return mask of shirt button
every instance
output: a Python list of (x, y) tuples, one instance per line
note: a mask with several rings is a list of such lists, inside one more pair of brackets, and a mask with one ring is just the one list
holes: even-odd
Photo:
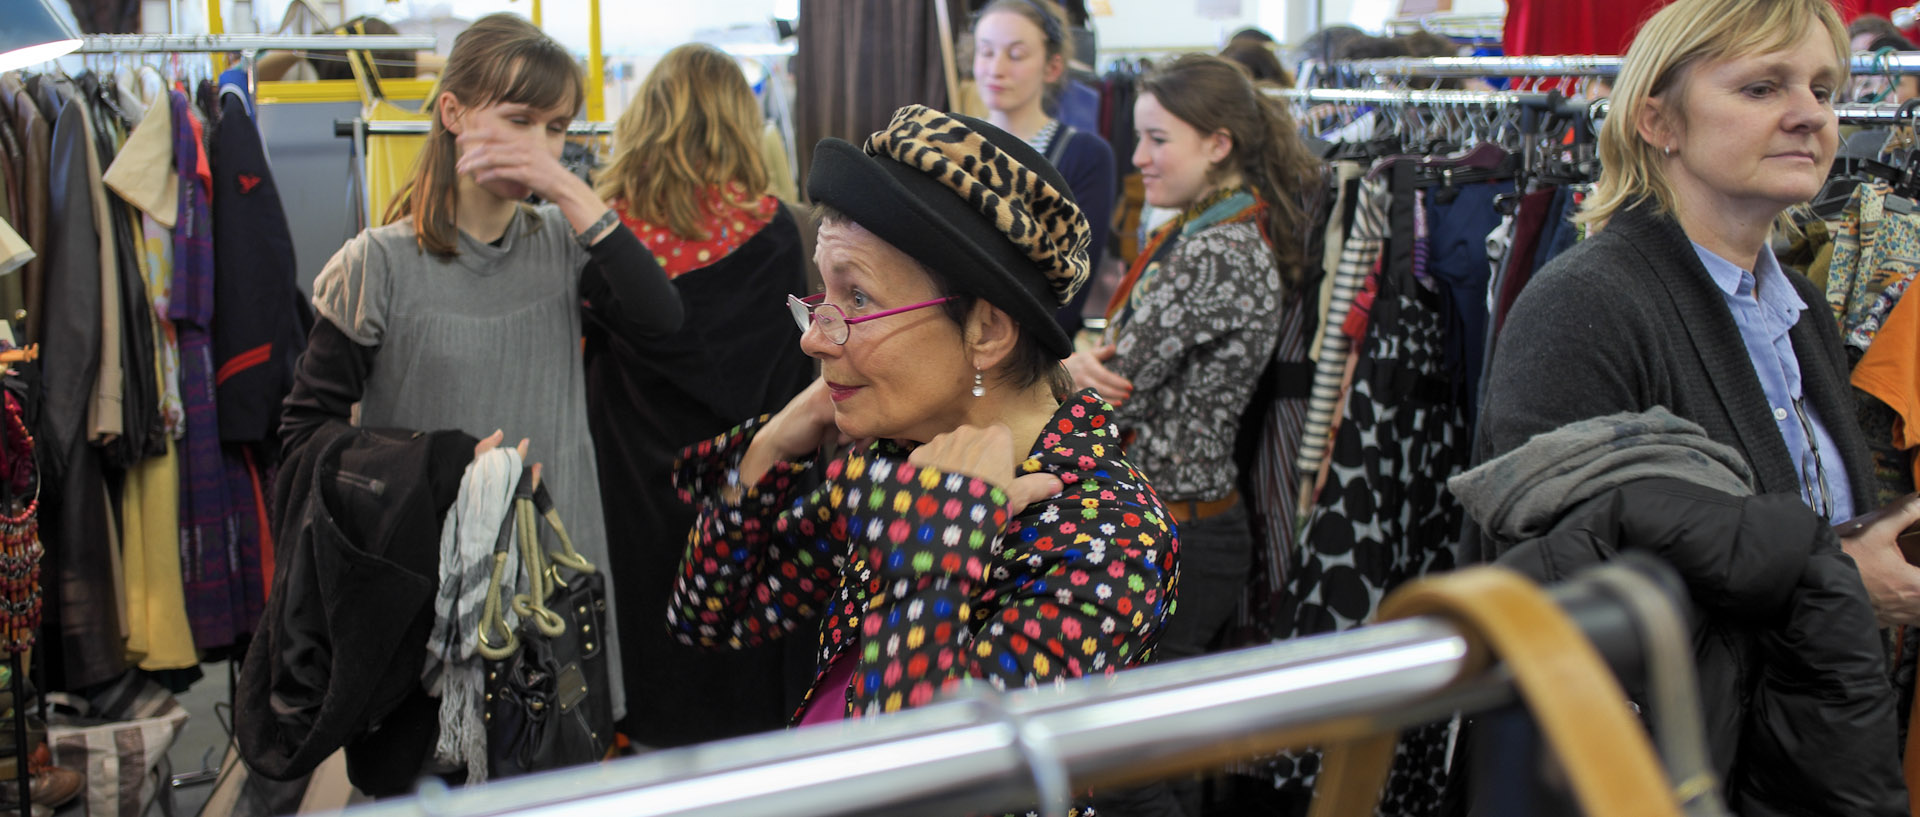
[(1776, 407), (1773, 412), (1773, 415), (1776, 420), (1784, 420), (1788, 418), (1788, 413), (1786, 409)]

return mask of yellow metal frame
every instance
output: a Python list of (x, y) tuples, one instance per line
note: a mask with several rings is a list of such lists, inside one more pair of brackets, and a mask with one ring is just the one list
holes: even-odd
[[(219, 35), (225, 33), (220, 0), (206, 0), (208, 11), (208, 34)], [(212, 71), (216, 76), (226, 69), (224, 54), (215, 53), (211, 55)]]
[[(265, 81), (257, 83), (256, 97), (261, 104), (291, 103), (362, 102), (362, 97), (355, 80), (321, 80), (299, 82)], [(383, 79), (380, 86), (389, 99), (409, 102), (424, 100), (431, 91), (433, 80), (423, 79)]]
[(589, 45), (587, 57), (587, 120), (591, 122), (605, 122), (605, 98), (604, 59), (601, 35), (601, 13), (600, 0), (589, 0)]
[[(259, 82), (256, 89), (256, 96), (261, 103), (344, 102), (361, 100), (356, 83), (346, 80), (311, 82)], [(587, 121), (605, 121), (605, 84), (600, 0), (589, 0), (589, 39), (587, 61)], [(425, 99), (433, 86), (430, 80), (386, 80), (381, 83), (388, 98), (407, 101)], [(206, 0), (208, 11), (208, 31), (213, 34), (225, 33), (220, 0)], [(543, 23), (543, 0), (531, 0), (530, 19), (537, 27)], [(212, 56), (215, 74), (225, 69), (224, 56), (216, 54)]]

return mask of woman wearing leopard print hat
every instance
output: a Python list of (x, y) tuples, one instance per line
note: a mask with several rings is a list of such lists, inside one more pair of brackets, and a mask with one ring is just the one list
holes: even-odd
[(1165, 509), (1122, 452), (1108, 406), (1091, 393), (1069, 394), (1061, 361), (1072, 349), (1052, 314), (1087, 278), (1088, 225), (1059, 174), (1025, 142), (984, 122), (909, 105), (861, 147), (829, 138), (818, 147), (807, 186), (823, 217), (816, 253), (826, 292), (791, 303), (806, 353), (820, 361), (822, 377), (780, 412), (684, 451), (675, 482), (699, 511), (668, 613), (671, 627), (688, 643), (740, 647), (775, 639), (818, 619), (820, 650), (817, 676), (796, 724), (875, 715), (921, 705), (975, 677), (998, 687), (1042, 686), (1144, 662), (1173, 606), (1176, 538)]

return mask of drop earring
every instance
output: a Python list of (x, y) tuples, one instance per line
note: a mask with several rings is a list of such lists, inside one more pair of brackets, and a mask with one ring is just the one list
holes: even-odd
[(976, 398), (983, 397), (986, 392), (983, 381), (983, 375), (981, 371), (976, 370), (974, 381), (971, 391), (972, 396)]

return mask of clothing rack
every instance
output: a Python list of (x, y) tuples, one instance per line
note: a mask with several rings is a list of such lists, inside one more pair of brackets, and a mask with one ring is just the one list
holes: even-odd
[[(334, 130), (336, 137), (355, 137), (393, 135), (424, 135), (430, 133), (431, 123), (427, 121), (383, 120), (365, 120), (355, 119), (334, 120)], [(615, 123), (605, 122), (571, 122), (568, 128), (568, 135), (610, 135), (614, 130)]]
[(87, 35), (77, 53), (88, 54), (119, 53), (213, 53), (273, 50), (427, 50), (436, 48), (436, 38), (429, 36), (366, 35), (143, 35)]
[(86, 36), (76, 54), (145, 54), (216, 53), (239, 52), (249, 95), (256, 91), (255, 62), (259, 50), (428, 50), (436, 48), (437, 40), (431, 36), (379, 35), (259, 35), (237, 34), (163, 35), (132, 34)]
[(1556, 92), (1468, 91), (1434, 91), (1387, 89), (1289, 89), (1265, 88), (1265, 92), (1277, 98), (1310, 103), (1352, 103), (1522, 107), (1560, 112), (1586, 108), (1585, 104)]
[[(1875, 125), (1912, 124), (1920, 113), (1920, 104), (1910, 102), (1898, 104), (1837, 104), (1833, 109), (1840, 124), (1857, 125)], [(1597, 125), (1610, 111), (1610, 100), (1602, 99), (1592, 103), (1590, 110)]]
[(1388, 21), (1388, 28), (1392, 34), (1399, 35), (1423, 31), (1453, 39), (1481, 43), (1499, 44), (1504, 38), (1505, 13), (1478, 13), (1440, 12), (1431, 14), (1402, 16)]
[[(1258, 752), (1445, 720), (1457, 712), (1485, 712), (1515, 701), (1510, 673), (1503, 667), (1462, 675), (1473, 660), (1461, 629), (1442, 617), (1421, 617), (1071, 681), (1054, 688), (999, 693), (981, 682), (933, 704), (872, 719), (800, 728), (490, 783), (484, 790), (452, 791), (430, 778), (417, 795), (348, 810), (349, 817), (479, 817), (493, 815), (683, 817), (778, 813), (788, 817), (992, 813), (1039, 804), (1041, 814), (1064, 816), (1074, 791), (1132, 783), (1230, 763)], [(1547, 590), (1620, 676), (1640, 677), (1649, 664), (1632, 608), (1589, 576)], [(1672, 594), (1679, 583), (1667, 567), (1631, 573), (1623, 578), (1652, 594), (1663, 615), (1682, 616)]]
[[(1619, 73), (1622, 58), (1617, 56), (1587, 55), (1559, 56), (1404, 58), (1347, 61), (1334, 64), (1340, 68), (1354, 73), (1385, 77), (1473, 78), (1480, 77), (1614, 77)], [(1851, 73), (1858, 75), (1920, 75), (1920, 50), (1878, 56), (1871, 54), (1856, 54), (1851, 57)]]

